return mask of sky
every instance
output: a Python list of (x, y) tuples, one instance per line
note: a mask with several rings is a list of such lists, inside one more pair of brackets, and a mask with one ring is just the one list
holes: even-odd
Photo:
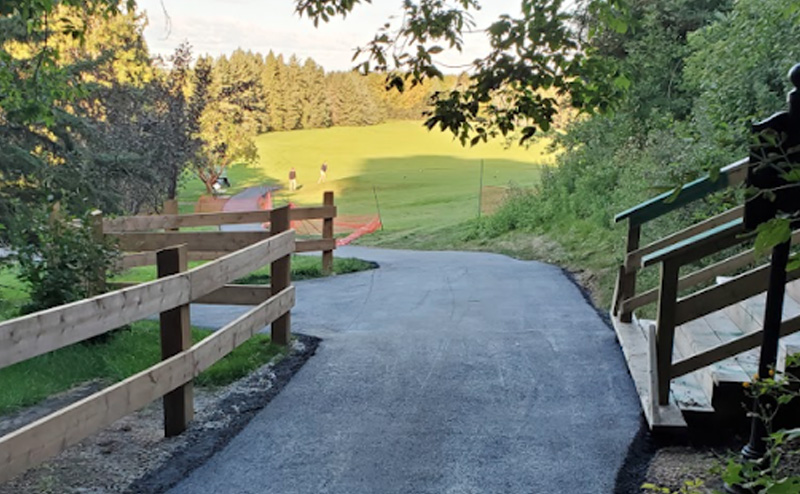
[[(147, 13), (149, 23), (144, 36), (153, 54), (169, 55), (182, 41), (189, 41), (193, 45), (195, 55), (208, 54), (215, 56), (230, 53), (238, 47), (266, 54), (270, 50), (287, 56), (295, 54), (302, 59), (310, 57), (327, 70), (349, 70), (355, 65), (351, 60), (356, 47), (365, 45), (391, 16), (399, 13), (403, 0), (374, 0), (372, 5), (366, 4), (356, 7), (353, 13), (344, 20), (338, 18), (315, 29), (311, 20), (294, 13), (295, 0), (138, 0), (139, 9)], [(448, 65), (462, 66), (486, 54), (488, 49), (485, 33), (480, 33), (503, 13), (514, 15), (520, 11), (520, 0), (483, 0), (481, 11), (474, 13), (477, 32), (464, 35), (465, 46), (463, 54), (453, 51), (445, 53), (441, 61)], [(169, 26), (164, 11), (169, 16)]]

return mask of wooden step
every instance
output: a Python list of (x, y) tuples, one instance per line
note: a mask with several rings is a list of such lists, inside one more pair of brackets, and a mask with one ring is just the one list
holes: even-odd
[[(670, 391), (682, 411), (713, 413), (713, 408), (710, 403), (713, 395), (713, 383), (710, 375), (705, 368), (671, 380)], [(688, 334), (693, 329), (684, 327), (676, 329), (673, 352), (673, 361), (679, 360), (694, 353), (692, 341)]]
[(654, 357), (648, 333), (645, 329), (654, 324), (653, 321), (639, 321), (635, 317), (633, 323), (624, 323), (612, 314), (610, 314), (614, 329), (616, 333), (637, 392), (639, 396), (643, 412), (648, 424), (652, 430), (668, 430), (685, 429), (687, 425), (673, 393), (670, 396), (670, 403), (665, 406), (660, 406), (654, 403), (651, 391), (654, 373)]
[[(675, 361), (707, 350), (715, 347), (728, 340), (715, 331), (716, 327), (728, 332), (727, 338), (741, 336), (741, 332), (723, 313), (716, 313), (693, 321), (676, 328), (675, 347), (676, 351), (674, 357)], [(721, 392), (728, 392), (732, 387), (723, 385), (732, 382), (743, 382), (749, 379), (745, 371), (739, 363), (736, 357), (732, 357), (696, 371), (688, 375), (693, 377), (705, 397), (700, 408), (704, 411), (713, 412), (713, 402), (721, 400), (725, 400), (730, 398), (716, 396)], [(697, 408), (688, 404), (697, 400), (686, 388), (691, 389), (692, 384), (681, 382), (677, 378), (672, 380), (674, 391), (682, 410), (697, 412)], [(688, 394), (688, 400), (683, 396)]]
[[(738, 303), (724, 309), (731, 319), (746, 333), (750, 333), (760, 331), (763, 327), (763, 321), (766, 305), (766, 294), (762, 293)], [(789, 319), (800, 315), (800, 303), (788, 294), (784, 297), (783, 312), (783, 320)]]
[[(759, 331), (763, 328), (763, 321), (766, 303), (766, 294), (760, 294), (725, 309), (730, 318), (739, 328), (748, 333)], [(795, 295), (800, 295), (800, 282), (796, 281), (787, 284), (787, 289), (783, 309), (783, 321), (800, 315), (800, 302), (795, 299)], [(780, 339), (777, 367), (780, 371), (784, 370), (787, 356), (800, 351), (800, 334), (795, 333)], [(749, 363), (746, 370), (750, 376), (756, 374), (758, 368), (759, 348), (746, 352)]]
[[(757, 370), (758, 364), (758, 350), (754, 349), (740, 354), (720, 362), (720, 364), (729, 364), (734, 363), (738, 365), (732, 369), (721, 366), (715, 369), (714, 378), (717, 383), (725, 381), (732, 382), (742, 382), (749, 381), (752, 374)], [(728, 316), (724, 311), (719, 311), (708, 315), (703, 318), (707, 325), (709, 326), (721, 343), (728, 342), (745, 334)]]

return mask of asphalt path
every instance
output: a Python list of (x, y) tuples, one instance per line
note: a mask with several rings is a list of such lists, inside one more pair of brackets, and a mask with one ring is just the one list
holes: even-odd
[[(613, 493), (616, 473), (640, 424), (638, 400), (613, 333), (559, 267), (484, 253), (399, 251), (349, 247), (338, 249), (337, 256), (350, 256), (379, 262), (379, 270), (297, 283), (297, 304), (292, 314), (293, 331), (323, 338), (320, 348), (279, 395), (224, 448), (171, 491), (175, 494), (322, 493), (371, 494), (394, 493)], [(212, 327), (223, 326), (246, 308), (192, 306), (192, 323)]]

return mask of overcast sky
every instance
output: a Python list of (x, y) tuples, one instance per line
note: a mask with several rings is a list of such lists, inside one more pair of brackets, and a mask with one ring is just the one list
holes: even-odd
[[(193, 45), (195, 55), (207, 53), (216, 56), (231, 52), (239, 47), (266, 54), (269, 50), (286, 55), (296, 54), (302, 59), (311, 57), (327, 70), (343, 70), (352, 68), (353, 48), (366, 44), (389, 17), (400, 12), (401, 0), (374, 0), (373, 5), (357, 6), (353, 14), (345, 20), (337, 19), (315, 29), (311, 20), (298, 17), (294, 12), (294, 0), (138, 0), (139, 8), (147, 13), (150, 22), (144, 34), (152, 53), (165, 55), (170, 54), (180, 42), (187, 40)], [(484, 29), (502, 13), (515, 14), (519, 12), (520, 0), (483, 0), (483, 9), (475, 14), (477, 28)], [(485, 54), (488, 46), (484, 33), (466, 34), (464, 54), (452, 53), (442, 60), (451, 65), (464, 65)], [(171, 24), (168, 30), (163, 7), (167, 11)]]

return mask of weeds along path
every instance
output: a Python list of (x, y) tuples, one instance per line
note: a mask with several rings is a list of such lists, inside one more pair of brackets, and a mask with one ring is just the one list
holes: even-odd
[[(378, 262), (381, 267), (372, 271), (298, 283), (292, 330), (324, 338), (318, 351), (285, 388), (232, 442), (170, 492), (177, 494), (273, 493), (612, 493), (616, 474), (640, 425), (638, 400), (613, 333), (585, 300), (578, 288), (557, 267), (485, 253), (399, 251), (346, 247), (336, 253)], [(234, 308), (194, 306), (193, 324), (216, 326), (230, 320)]]

